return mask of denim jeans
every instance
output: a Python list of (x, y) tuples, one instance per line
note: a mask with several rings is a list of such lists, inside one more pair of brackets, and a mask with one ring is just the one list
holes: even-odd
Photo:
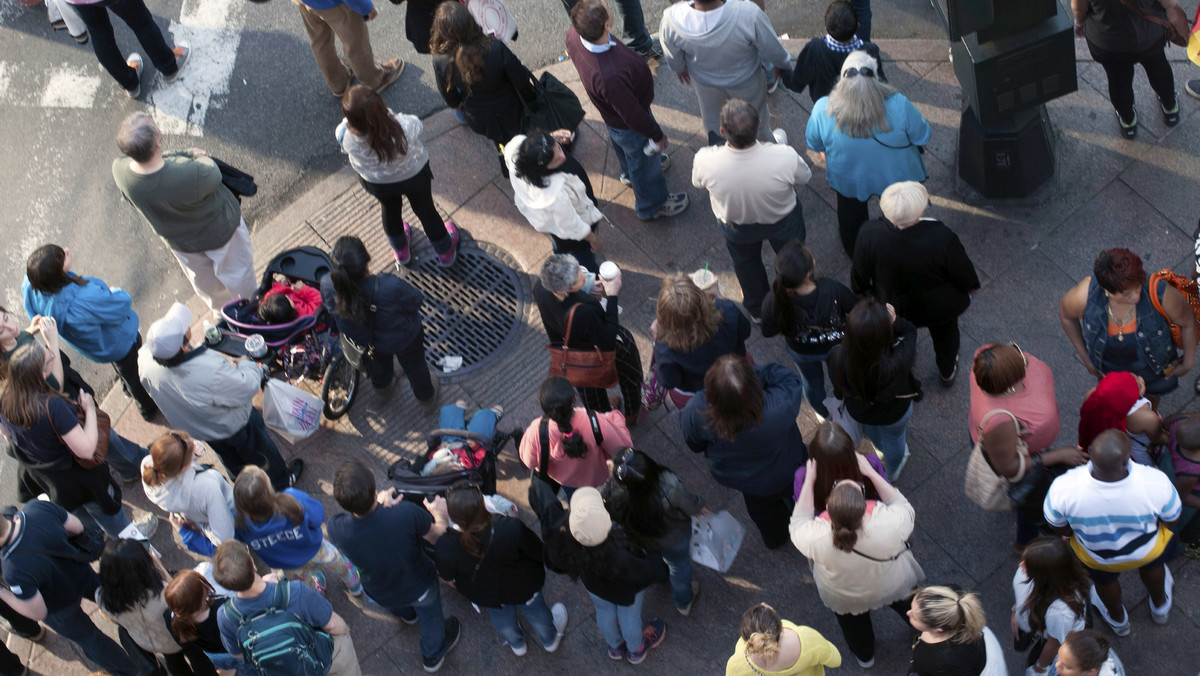
[(116, 642), (102, 633), (77, 604), (69, 608), (56, 611), (48, 614), (44, 621), (48, 627), (80, 648), (86, 657), (114, 676), (137, 676), (138, 670), (127, 654)]
[(77, 517), (86, 517), (81, 519), (85, 524), (94, 523), (102, 529), (109, 538), (117, 539), (121, 531), (128, 527), (131, 523), (123, 508), (113, 514), (105, 514), (102, 507), (97, 502), (88, 502), (75, 512)]
[(607, 126), (611, 144), (615, 150), (622, 174), (629, 178), (635, 197), (635, 211), (640, 218), (650, 218), (664, 205), (668, 197), (668, 190), (665, 178), (662, 172), (662, 156), (659, 152), (647, 157), (643, 150), (649, 139), (645, 136), (631, 129), (618, 129)]
[(109, 451), (106, 459), (112, 468), (123, 479), (140, 478), (141, 474), (140, 466), (142, 459), (148, 455), (148, 449), (120, 436), (114, 431), (110, 429), (109, 436)]
[(672, 598), (677, 608), (685, 608), (692, 600), (694, 595), (691, 586), (692, 577), (690, 547), (691, 541), (690, 537), (685, 537), (674, 545), (664, 548), (661, 553), (663, 560), (668, 566), (670, 585), (672, 589)]
[[(489, 439), (493, 436), (497, 422), (496, 413), (490, 409), (481, 409), (474, 414), (469, 423), (465, 422), (465, 410), (457, 405), (447, 405), (442, 407), (439, 414), (438, 429), (461, 430), (466, 430), (480, 435)], [(442, 443), (461, 442), (465, 440), (460, 437), (451, 436), (442, 437)]]
[(769, 242), (774, 251), (778, 252), (786, 243), (797, 239), (803, 242), (806, 238), (806, 228), (801, 204), (798, 200), (792, 212), (776, 223), (766, 224), (734, 224), (717, 220), (718, 227), (726, 242), (726, 246), (733, 262), (735, 274), (743, 293), (743, 305), (753, 318), (760, 318), (763, 301), (769, 288), (769, 281), (762, 260), (762, 245), (764, 241)]
[(439, 584), (436, 579), (429, 589), (418, 599), (409, 606), (386, 608), (395, 616), (411, 620), (415, 616), (419, 623), (420, 631), (419, 647), (423, 658), (439, 658), (447, 652), (445, 637), (445, 619), (443, 615)]
[(865, 41), (870, 41), (871, 37), (872, 21), (872, 12), (870, 4), (870, 0), (850, 0), (856, 14), (859, 24), (856, 36)]
[(518, 609), (529, 623), (543, 646), (548, 646), (554, 642), (557, 632), (550, 609), (544, 599), (543, 594), (539, 590), (528, 602), (517, 605), (506, 605), (499, 608), (485, 608), (494, 628), (512, 647), (519, 648), (526, 643), (517, 616)]
[(803, 354), (796, 352), (785, 345), (789, 355), (797, 365), (801, 378), (804, 398), (817, 414), (825, 418), (829, 418), (829, 412), (824, 403), (826, 397), (824, 365), (828, 352), (820, 354)]
[(910, 403), (904, 415), (896, 422), (886, 425), (873, 425), (863, 424), (864, 435), (870, 439), (883, 454), (885, 471), (889, 474), (893, 473), (900, 465), (907, 448), (906, 437), (907, 425), (912, 415), (913, 407)]
[(643, 624), (641, 612), (644, 594), (644, 590), (637, 593), (633, 604), (626, 606), (619, 606), (588, 592), (593, 602), (596, 614), (597, 625), (609, 648), (616, 649), (624, 644), (631, 653), (641, 648)]
[(252, 408), (250, 416), (245, 426), (229, 438), (217, 440), (209, 440), (209, 446), (217, 453), (230, 476), (236, 478), (245, 466), (253, 464), (263, 468), (270, 478), (274, 491), (282, 491), (291, 485), (285, 462), (267, 430), (264, 419), (257, 408)]

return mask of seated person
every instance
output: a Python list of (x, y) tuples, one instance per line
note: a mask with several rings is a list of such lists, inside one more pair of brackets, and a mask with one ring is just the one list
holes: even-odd
[[(437, 448), (420, 472), (423, 477), (457, 472), (478, 467), (481, 463), (486, 452), (481, 444), (473, 440), (469, 441), (460, 437), (448, 435), (441, 438)], [(503, 406), (497, 405), (477, 411), (471, 418), (469, 423), (465, 422), (466, 400), (460, 399), (452, 405), (443, 406), (439, 415), (438, 428), (450, 430), (468, 430), (489, 439), (493, 437), (497, 422), (504, 412)]]
[(298, 318), (314, 314), (321, 304), (320, 290), (308, 286), (302, 281), (289, 282), (285, 275), (277, 274), (273, 286), (261, 297), (256, 314), (268, 325), (288, 324)]
[(814, 38), (807, 43), (797, 57), (790, 77), (784, 77), (784, 84), (800, 94), (807, 87), (813, 102), (829, 94), (840, 76), (843, 64), (850, 51), (864, 50), (877, 61), (876, 76), (886, 83), (878, 46), (860, 39), (856, 35), (859, 25), (859, 20), (851, 3), (844, 0), (836, 0), (828, 6), (825, 16), (826, 36)]

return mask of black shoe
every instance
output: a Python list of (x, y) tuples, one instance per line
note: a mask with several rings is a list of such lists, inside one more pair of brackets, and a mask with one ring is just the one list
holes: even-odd
[[(514, 444), (514, 448), (519, 454), (519, 449), (524, 433), (524, 428), (515, 428), (508, 433), (508, 437), (511, 438)], [(501, 443), (497, 448), (504, 445)]]
[(297, 484), (305, 469), (305, 462), (301, 459), (297, 458), (287, 462), (286, 466), (288, 473), (289, 485), (294, 486)]
[(1160, 98), (1160, 104), (1163, 114), (1164, 122), (1167, 127), (1174, 127), (1180, 122), (1180, 108), (1177, 93), (1173, 95), (1173, 104), (1171, 108), (1168, 108), (1165, 103)]
[(1186, 93), (1196, 99), (1200, 99), (1200, 78), (1195, 80), (1189, 80), (1185, 85), (1185, 89)]
[(140, 416), (146, 421), (149, 422), (153, 421), (159, 415), (159, 409), (155, 406), (148, 408), (143, 408), (139, 406), (138, 408)]
[(1122, 119), (1119, 113), (1116, 113), (1121, 131), (1125, 138), (1132, 140), (1136, 138), (1138, 130), (1138, 120), (1135, 112), (1132, 122), (1127, 123)]
[(661, 58), (663, 54), (659, 41), (656, 39), (652, 38), (650, 43), (644, 47), (634, 51), (647, 60)]
[(941, 376), (941, 383), (943, 387), (950, 387), (954, 382), (957, 374), (958, 360), (956, 356), (956, 360), (952, 370), (948, 376)]
[(423, 667), (426, 672), (431, 673), (439, 671), (443, 664), (447, 655), (451, 652), (456, 645), (460, 637), (461, 631), (458, 619), (454, 617), (446, 618), (445, 625), (445, 637), (444, 641), (447, 646), (441, 656), (435, 658), (425, 657), (423, 660)]

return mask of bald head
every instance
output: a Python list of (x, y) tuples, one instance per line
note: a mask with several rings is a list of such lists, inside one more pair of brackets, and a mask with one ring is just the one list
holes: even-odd
[(1200, 449), (1200, 413), (1189, 416), (1179, 421), (1176, 427), (1176, 439), (1180, 447), (1190, 450)]
[(1108, 474), (1119, 473), (1125, 469), (1131, 455), (1131, 447), (1129, 439), (1123, 431), (1112, 429), (1103, 432), (1095, 437), (1088, 449), (1089, 456), (1095, 469)]

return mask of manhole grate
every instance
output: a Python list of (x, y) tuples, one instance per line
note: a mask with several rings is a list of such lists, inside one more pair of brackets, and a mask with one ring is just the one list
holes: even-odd
[(443, 356), (460, 356), (463, 360), (462, 368), (448, 375), (455, 377), (479, 369), (496, 357), (519, 332), (526, 309), (526, 290), (516, 269), (517, 265), (505, 252), (486, 243), (469, 242), (464, 240), (461, 244), (455, 265), (450, 268), (439, 267), (431, 248), (409, 266), (403, 277), (425, 295), (425, 301), (421, 309), (425, 332), (426, 360), (440, 372)]

